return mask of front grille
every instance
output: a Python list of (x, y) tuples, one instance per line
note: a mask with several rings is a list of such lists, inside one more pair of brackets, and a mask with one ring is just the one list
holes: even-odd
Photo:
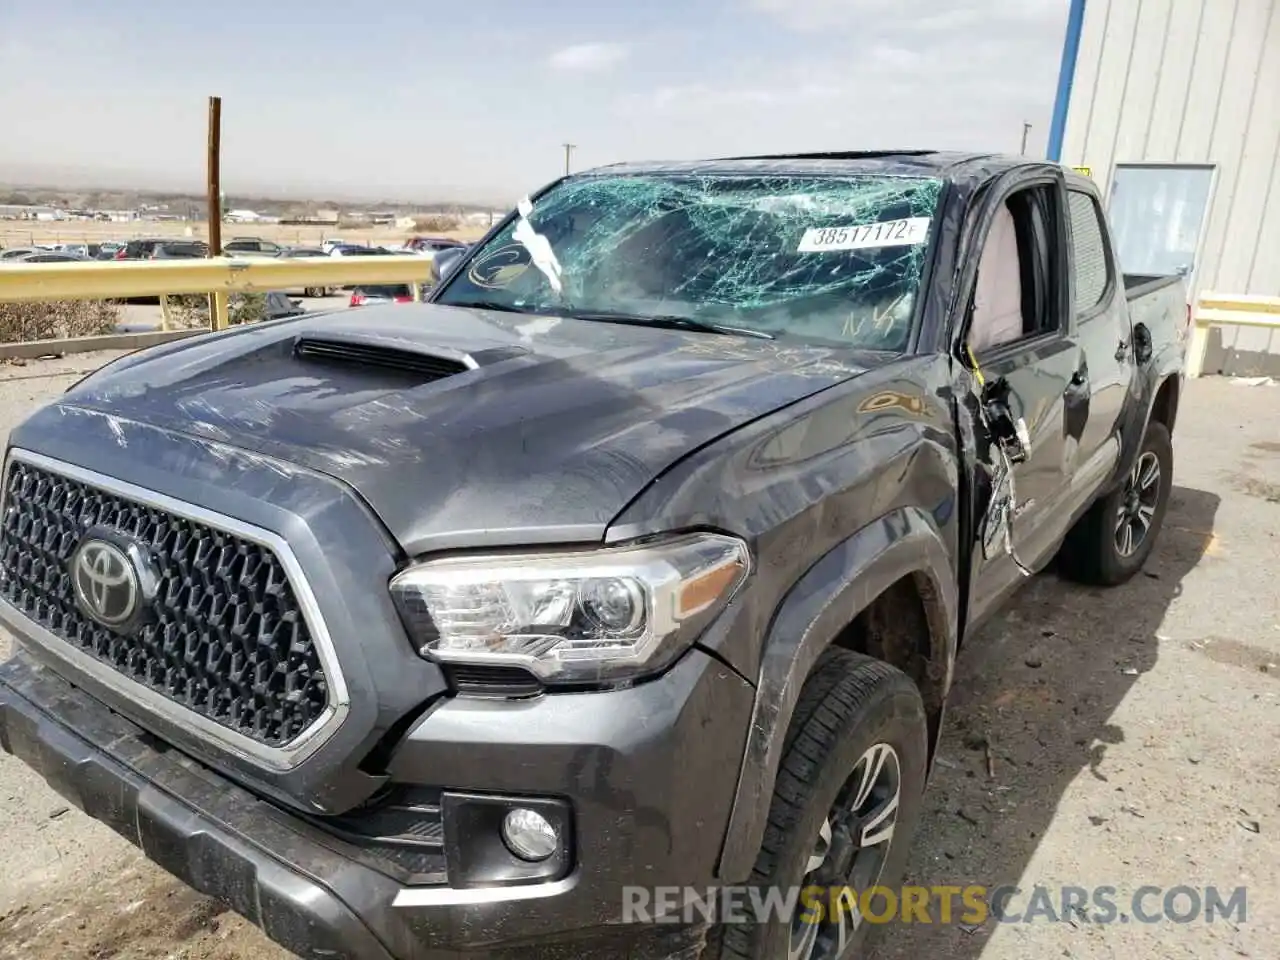
[[(320, 718), (328, 705), (328, 685), (317, 647), (280, 559), (266, 546), (14, 459), (10, 464), (3, 494), (3, 517), (0, 526), (0, 596), (57, 637), (137, 683), (213, 722), (271, 748), (288, 744)], [(149, 555), (159, 584), (141, 622), (122, 633), (112, 632), (84, 615), (76, 605), (69, 563), (81, 539), (91, 528), (103, 528), (132, 539)]]

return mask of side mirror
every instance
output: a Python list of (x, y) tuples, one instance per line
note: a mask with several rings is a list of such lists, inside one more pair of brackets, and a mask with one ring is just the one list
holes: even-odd
[(1150, 361), (1154, 347), (1152, 335), (1148, 327), (1140, 322), (1134, 325), (1132, 335), (1135, 358), (1139, 364), (1144, 364)]
[(1009, 383), (1001, 377), (987, 383), (983, 388), (980, 400), (986, 420), (993, 435), (992, 440), (1000, 446), (1008, 460), (1012, 464), (1022, 463), (1028, 458), (1031, 442), (1029, 432), (1023, 417), (1014, 415), (1011, 404)]
[(465, 258), (468, 251), (462, 248), (449, 248), (436, 253), (432, 260), (432, 267), (436, 283), (442, 282), (450, 277)]

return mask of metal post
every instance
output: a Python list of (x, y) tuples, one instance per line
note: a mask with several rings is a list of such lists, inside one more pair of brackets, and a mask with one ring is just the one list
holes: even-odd
[[(1048, 139), (1047, 159), (1053, 162), (1061, 162), (1061, 156), (1085, 13), (1086, 0), (1071, 0), (1062, 55), (1056, 96)], [(1087, 159), (1081, 158), (1078, 162), (1087, 162)]]
[(566, 142), (563, 145), (565, 152), (565, 175), (567, 176), (571, 173), (570, 164), (571, 151), (576, 148), (576, 145), (571, 143)]
[(1023, 125), (1021, 148), (1020, 152), (1022, 156), (1026, 155), (1028, 135), (1032, 128), (1032, 124), (1028, 122), (1024, 122)]
[[(221, 97), (210, 96), (208, 104), (207, 197), (209, 228), (209, 257), (216, 257), (222, 254), (221, 239), (220, 137), (221, 117)], [(210, 294), (210, 317), (212, 330), (224, 330), (228, 324), (228, 311), (227, 294), (223, 291), (216, 291)]]

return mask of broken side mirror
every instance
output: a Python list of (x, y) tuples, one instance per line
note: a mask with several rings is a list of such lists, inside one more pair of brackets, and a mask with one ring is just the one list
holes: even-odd
[(1135, 360), (1140, 364), (1144, 364), (1150, 361), (1153, 353), (1153, 339), (1149, 328), (1144, 324), (1140, 322), (1134, 325), (1132, 333)]
[(999, 445), (1008, 461), (1013, 464), (1025, 462), (1028, 457), (1031, 444), (1029, 431), (1023, 418), (1014, 414), (1010, 398), (1012, 393), (1006, 378), (1000, 377), (987, 382), (983, 387), (980, 399), (988, 426), (992, 433), (992, 440)]

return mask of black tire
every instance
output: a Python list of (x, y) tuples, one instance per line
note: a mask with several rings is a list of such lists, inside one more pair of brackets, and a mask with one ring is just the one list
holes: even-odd
[[(1059, 556), (1059, 566), (1062, 573), (1072, 579), (1095, 585), (1114, 586), (1126, 582), (1141, 570), (1153, 550), (1162, 526), (1172, 490), (1173, 456), (1170, 434), (1163, 423), (1149, 422), (1133, 471), (1111, 493), (1094, 504), (1070, 532)], [(1153, 485), (1154, 510), (1140, 542), (1128, 553), (1122, 548), (1120, 518), (1122, 510), (1133, 510), (1135, 482), (1141, 487), (1146, 468), (1153, 458), (1160, 472)]]
[[(803, 687), (786, 738), (764, 840), (748, 884), (787, 891), (816, 882), (806, 868), (822, 829), (837, 800), (847, 796), (855, 769), (872, 748), (892, 747), (897, 761), (899, 798), (896, 821), (878, 877), (869, 882), (890, 888), (899, 882), (920, 808), (926, 779), (928, 737), (925, 710), (917, 687), (905, 674), (880, 661), (847, 650), (832, 649), (825, 652)], [(792, 925), (772, 917), (766, 922), (721, 924), (712, 931), (704, 956), (709, 960), (776, 960), (790, 956)], [(857, 947), (873, 924), (863, 922), (846, 943), (842, 957), (856, 956)]]

